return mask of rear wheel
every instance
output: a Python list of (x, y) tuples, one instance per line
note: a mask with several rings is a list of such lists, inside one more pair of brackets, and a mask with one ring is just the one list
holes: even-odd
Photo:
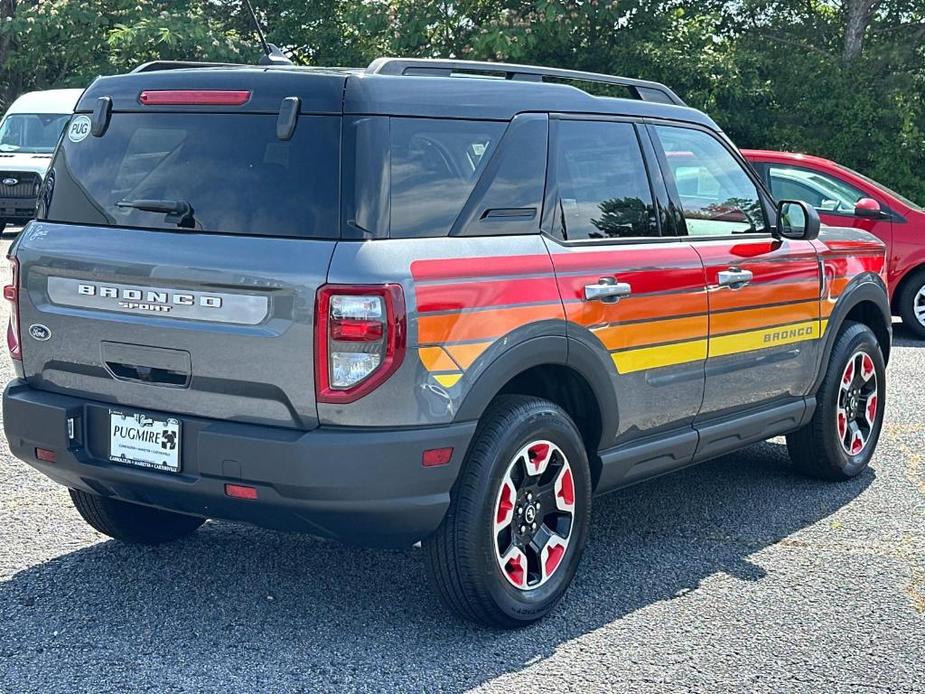
[(552, 402), (530, 397), (508, 396), (499, 399), (485, 414), (453, 494), (450, 508), (438, 531), (425, 543), (431, 576), (444, 602), (461, 616), (489, 626), (516, 628), (541, 619), (555, 607), (574, 577), (587, 536), (591, 496), (591, 482), (586, 452), (579, 432), (567, 414)]
[(903, 283), (903, 287), (898, 298), (900, 312), (904, 325), (920, 339), (925, 339), (925, 268), (916, 272)]
[(868, 326), (854, 322), (846, 322), (837, 338), (831, 354), (827, 371), (817, 395), (817, 408), (809, 425), (787, 437), (788, 450), (796, 468), (807, 475), (829, 480), (847, 480), (861, 473), (868, 465), (876, 447), (881, 430), (885, 403), (885, 368), (883, 356), (875, 336)]
[(165, 511), (73, 490), (69, 490), (73, 504), (84, 520), (96, 530), (115, 539), (130, 543), (151, 545), (169, 542), (192, 534), (205, 522), (204, 518)]

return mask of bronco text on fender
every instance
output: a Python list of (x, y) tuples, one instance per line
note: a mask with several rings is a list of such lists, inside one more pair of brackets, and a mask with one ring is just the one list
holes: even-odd
[[(128, 542), (162, 543), (194, 532), (207, 518), (240, 520), (373, 546), (406, 546), (422, 540), (437, 591), (460, 614), (486, 624), (512, 628), (539, 619), (554, 607), (574, 577), (587, 536), (592, 497), (784, 433), (797, 471), (832, 480), (849, 479), (867, 467), (882, 429), (891, 330), (883, 244), (863, 231), (820, 228), (816, 212), (803, 202), (774, 201), (715, 123), (657, 83), (535, 67), (450, 61), (380, 59), (364, 70), (150, 64), (128, 75), (100, 78), (84, 93), (41, 192), (38, 216), (13, 246), (9, 346), (18, 375), (3, 394), (4, 424), (13, 454), (69, 488), (76, 509), (97, 530)], [(600, 83), (623, 97), (598, 97), (568, 83)]]

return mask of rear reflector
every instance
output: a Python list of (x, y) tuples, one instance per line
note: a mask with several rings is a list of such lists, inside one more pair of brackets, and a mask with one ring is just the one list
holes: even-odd
[(248, 486), (232, 484), (225, 484), (225, 492), (227, 496), (234, 498), (250, 500), (256, 500), (258, 497), (258, 493), (256, 488)]
[(56, 463), (56, 453), (52, 450), (41, 448), (35, 448), (35, 457), (39, 460), (45, 462), (52, 463)]
[(219, 105), (238, 106), (247, 103), (251, 96), (251, 91), (247, 90), (232, 91), (228, 90), (148, 90), (141, 92), (139, 98), (140, 103), (144, 105)]
[(444, 465), (449, 463), (451, 459), (453, 451), (452, 447), (447, 448), (433, 449), (424, 451), (422, 458), (422, 465), (426, 467), (431, 467)]

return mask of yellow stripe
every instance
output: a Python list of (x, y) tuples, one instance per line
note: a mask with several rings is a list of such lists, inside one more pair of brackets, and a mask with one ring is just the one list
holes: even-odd
[(826, 331), (829, 323), (829, 319), (825, 319), (820, 322), (820, 336), (825, 334)]
[(709, 356), (711, 358), (758, 350), (805, 341), (818, 339), (821, 334), (819, 321), (807, 321), (779, 327), (756, 330), (738, 334), (713, 337), (710, 341)]
[(705, 360), (707, 355), (707, 339), (692, 341), (625, 351), (612, 354), (612, 358), (619, 373), (623, 374), (685, 363)]
[(441, 385), (447, 388), (454, 386), (462, 377), (462, 373), (457, 373), (455, 374), (448, 374), (434, 375), (434, 379)]

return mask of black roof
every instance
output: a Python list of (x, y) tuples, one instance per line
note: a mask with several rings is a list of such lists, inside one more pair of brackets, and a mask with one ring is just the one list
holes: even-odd
[[(657, 83), (610, 76), (542, 68), (484, 63), (398, 59), (380, 59), (366, 69), (227, 65), (184, 63), (150, 63), (129, 74), (97, 78), (82, 96), (76, 111), (91, 113), (100, 97), (110, 97), (113, 111), (241, 111), (277, 113), (285, 97), (300, 97), (302, 113), (416, 116), (508, 120), (520, 112), (554, 112), (649, 117), (691, 122), (718, 129), (714, 122), (702, 112), (686, 107), (670, 89)], [(164, 106), (141, 106), (139, 96), (143, 90), (251, 90), (251, 99), (243, 106), (226, 107)], [(626, 87), (631, 98), (595, 96), (562, 80), (605, 83)], [(555, 82), (543, 81), (544, 77), (556, 78)]]

